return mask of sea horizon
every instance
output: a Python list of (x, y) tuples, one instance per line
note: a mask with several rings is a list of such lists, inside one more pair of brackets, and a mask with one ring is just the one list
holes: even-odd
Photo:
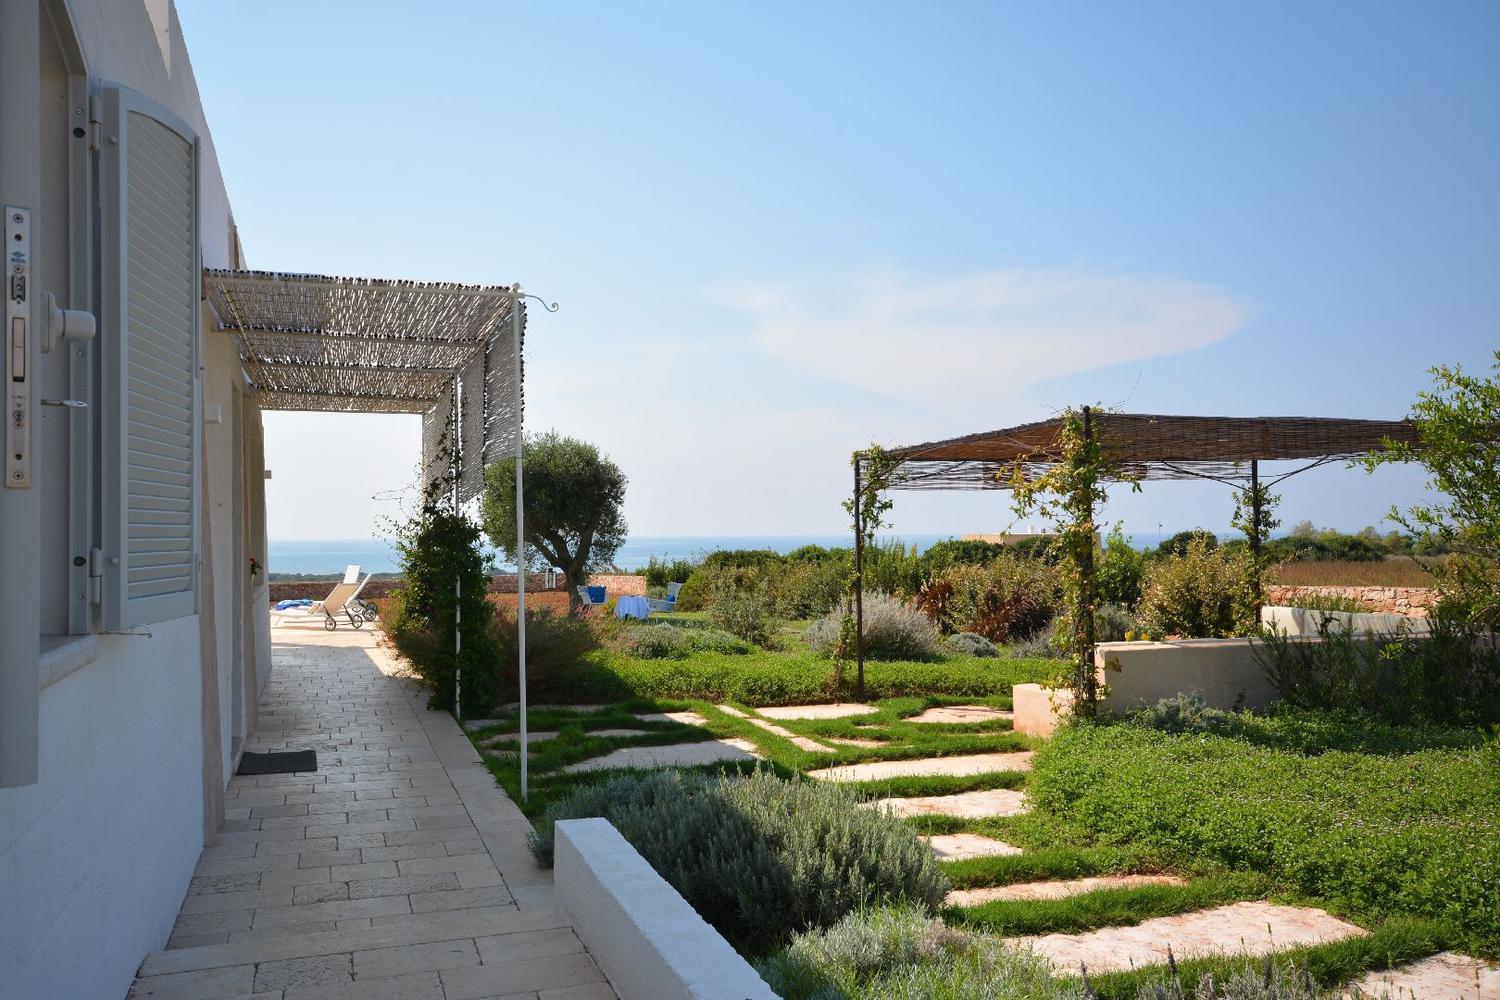
[[(721, 549), (764, 549), (785, 554), (803, 546), (848, 547), (853, 543), (849, 534), (720, 535), (634, 536), (628, 539), (617, 553), (613, 563), (622, 570), (642, 570), (653, 557), (668, 560), (696, 558)], [(363, 572), (386, 573), (400, 572), (396, 546), (387, 539), (366, 538), (360, 539), (270, 539), (267, 572), (274, 574), (332, 574), (342, 572), (347, 565), (358, 564)], [(908, 545), (915, 545), (920, 553), (938, 541), (959, 537), (963, 533), (881, 534), (880, 540), (896, 538)], [(1130, 543), (1140, 548), (1154, 546), (1171, 533), (1146, 532), (1129, 535)], [(514, 567), (496, 554), (494, 558), (498, 572), (514, 572)]]

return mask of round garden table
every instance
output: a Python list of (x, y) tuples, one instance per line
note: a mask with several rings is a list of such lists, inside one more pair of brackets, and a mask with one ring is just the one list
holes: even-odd
[(628, 618), (646, 619), (649, 614), (649, 606), (645, 597), (639, 596), (622, 596), (617, 599), (615, 610), (616, 617), (623, 619)]

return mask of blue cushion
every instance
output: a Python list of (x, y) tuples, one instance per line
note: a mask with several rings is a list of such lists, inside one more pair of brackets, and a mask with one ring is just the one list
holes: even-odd
[(589, 599), (591, 603), (604, 603), (606, 599), (606, 586), (588, 586), (587, 591), (589, 595)]

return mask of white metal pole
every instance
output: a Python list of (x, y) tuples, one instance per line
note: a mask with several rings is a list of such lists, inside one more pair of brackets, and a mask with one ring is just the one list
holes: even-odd
[(515, 482), (515, 496), (517, 531), (517, 583), (518, 673), (520, 724), (520, 791), (524, 803), (528, 795), (528, 741), (526, 655), (525, 550), (523, 487), (523, 403), (522, 380), (522, 329), (520, 313), (522, 306), (521, 288), (517, 285), (511, 306), (514, 351), (513, 355), (516, 399)]
[[(450, 465), (450, 471), (453, 481), (451, 497), (455, 515), (459, 513), (460, 499), (460, 487), (459, 480), (462, 470), (462, 379), (456, 376), (453, 385), (453, 413), (454, 441), (449, 447), (454, 458)], [(455, 576), (455, 717), (461, 721), (463, 717), (461, 695), (461, 618), (462, 578), (461, 573)]]

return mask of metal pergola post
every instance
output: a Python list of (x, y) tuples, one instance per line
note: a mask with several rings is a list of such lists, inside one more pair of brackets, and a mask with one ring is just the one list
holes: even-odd
[[(528, 742), (526, 652), (525, 554), (523, 468), (523, 406), (518, 404), (516, 408), (515, 471), (515, 497), (517, 532), (517, 584), (518, 672), (520, 727), (519, 767), (521, 796), (524, 803), (528, 795)], [(522, 329), (520, 315), (523, 294), (517, 284), (511, 307), (512, 330), (514, 347), (513, 356), (515, 383), (519, 393), (522, 379)]]
[(1251, 521), (1248, 532), (1250, 548), (1254, 562), (1254, 591), (1253, 596), (1255, 619), (1259, 620), (1263, 596), (1263, 582), (1261, 578), (1261, 561), (1262, 541), (1261, 534), (1262, 512), (1262, 496), (1259, 484), (1258, 460), (1250, 459), (1250, 495)]
[(864, 539), (862, 507), (861, 460), (857, 455), (854, 459), (854, 554), (856, 639), (855, 643), (857, 664), (856, 693), (858, 701), (863, 701), (865, 696), (864, 681), (863, 604), (863, 559)]

